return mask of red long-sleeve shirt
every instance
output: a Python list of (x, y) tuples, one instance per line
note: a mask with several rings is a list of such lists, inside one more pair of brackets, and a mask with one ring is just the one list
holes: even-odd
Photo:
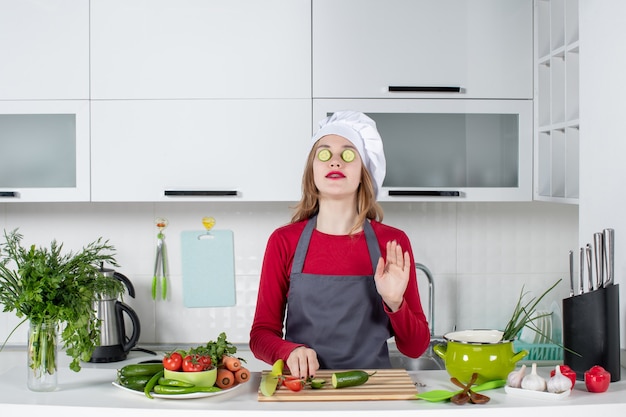
[[(250, 347), (256, 358), (271, 364), (280, 358), (286, 361), (291, 351), (303, 345), (283, 340), (283, 325), (285, 316), (290, 273), (297, 243), (306, 223), (302, 221), (279, 228), (273, 232), (268, 241), (264, 258), (261, 275), (255, 315), (250, 334)], [(311, 273), (325, 275), (374, 275), (364, 233), (360, 232), (352, 236), (345, 235), (341, 236), (325, 234), (314, 230), (311, 239), (302, 273)], [(417, 287), (415, 269), (411, 266), (409, 281), (400, 310), (393, 312), (384, 307), (389, 317), (397, 347), (405, 355), (411, 357), (419, 357), (428, 347), (430, 335), (428, 324), (422, 308)], [(408, 237), (403, 231), (375, 221), (370, 221), (377, 237), (382, 257), (386, 257), (386, 242), (396, 240), (404, 250), (409, 252), (412, 266), (414, 262), (411, 246)]]

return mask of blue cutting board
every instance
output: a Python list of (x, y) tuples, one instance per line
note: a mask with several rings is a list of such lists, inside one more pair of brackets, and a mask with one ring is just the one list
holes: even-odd
[(227, 307), (236, 305), (236, 293), (234, 263), (234, 241), (233, 232), (229, 230), (212, 230), (208, 233), (204, 231), (182, 231), (181, 236), (182, 262), (183, 301), (186, 307)]

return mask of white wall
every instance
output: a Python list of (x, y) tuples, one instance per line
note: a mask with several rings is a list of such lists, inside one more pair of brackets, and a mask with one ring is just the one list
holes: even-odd
[[(266, 239), (273, 229), (287, 222), (291, 213), (287, 203), (211, 203), (107, 204), (103, 203), (11, 204), (0, 204), (0, 228), (11, 230), (17, 227), (24, 236), (23, 244), (48, 245), (55, 237), (66, 249), (76, 250), (101, 236), (117, 247), (118, 271), (131, 278), (137, 292), (136, 299), (125, 299), (139, 314), (142, 326), (141, 344), (207, 342), (224, 330), (231, 342), (247, 342), (255, 306), (258, 280)], [(568, 295), (567, 252), (578, 244), (578, 206), (534, 202), (528, 203), (385, 203), (385, 222), (405, 230), (411, 239), (416, 260), (426, 265), (434, 274), (436, 293), (435, 332), (440, 335), (453, 329), (504, 328), (522, 287), (537, 294), (561, 277), (564, 281), (545, 303), (546, 308)], [(217, 219), (216, 229), (233, 229), (235, 236), (237, 307), (184, 309), (181, 294), (180, 231), (185, 230), (202, 230), (201, 218), (209, 214)], [(155, 217), (165, 217), (171, 222), (165, 233), (171, 267), (170, 300), (153, 302), (150, 297), (150, 284), (153, 272), (157, 229), (154, 224)], [(4, 340), (18, 321), (12, 313), (0, 313), (0, 340)], [(426, 312), (428, 295), (425, 275), (418, 275), (423, 304)], [(24, 325), (10, 340), (10, 344), (25, 344), (27, 331)]]
[(626, 31), (623, 26), (626, 9), (626, 3), (621, 0), (579, 0), (580, 40), (580, 162), (579, 245), (590, 242), (594, 233), (608, 227), (615, 228), (615, 282), (620, 284), (620, 294), (621, 346), (623, 350), (626, 345), (626, 288), (626, 260), (624, 243), (626, 239), (626, 189), (625, 185), (626, 169), (626, 137), (624, 133), (624, 120), (626, 116), (626, 105), (624, 101), (626, 96), (626, 55), (623, 50), (626, 43)]

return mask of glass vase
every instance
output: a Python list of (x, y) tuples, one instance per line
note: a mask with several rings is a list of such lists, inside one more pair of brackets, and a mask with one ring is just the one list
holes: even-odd
[(57, 347), (58, 323), (54, 321), (35, 322), (31, 321), (28, 333), (28, 341), (27, 360), (28, 364), (27, 375), (27, 387), (32, 391), (44, 392), (45, 391), (54, 391), (57, 387)]

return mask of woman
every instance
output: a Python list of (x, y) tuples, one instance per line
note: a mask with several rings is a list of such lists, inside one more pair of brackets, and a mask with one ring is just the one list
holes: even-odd
[[(303, 195), (290, 224), (275, 230), (269, 238), (262, 267), (256, 311), (250, 334), (250, 348), (257, 358), (271, 364), (280, 359), (284, 360), (292, 375), (298, 377), (314, 376), (318, 369), (359, 369), (390, 368), (387, 340), (393, 336), (400, 351), (407, 356), (419, 357), (429, 345), (429, 329), (418, 294), (413, 257), (409, 240), (404, 232), (381, 223), (384, 212), (375, 200), (384, 178), (386, 168), (382, 142), (374, 121), (362, 113), (347, 111), (336, 113), (320, 122), (320, 128), (313, 138), (303, 177)], [(283, 340), (283, 322), (286, 326)]]

